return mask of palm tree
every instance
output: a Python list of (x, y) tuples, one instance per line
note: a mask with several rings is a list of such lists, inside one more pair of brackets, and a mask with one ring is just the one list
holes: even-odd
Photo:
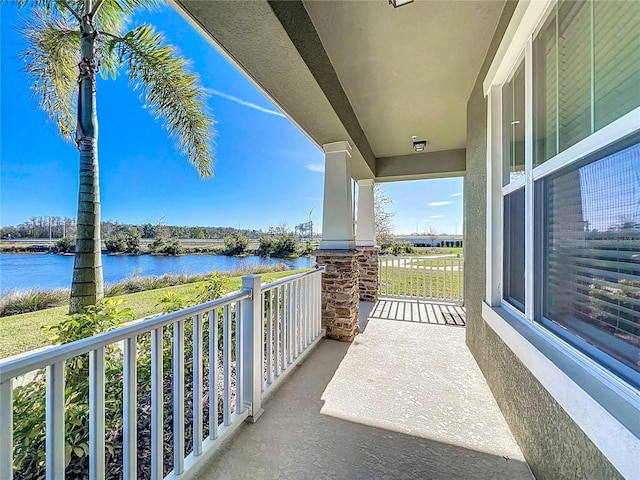
[(187, 63), (173, 46), (165, 45), (162, 37), (148, 24), (124, 31), (137, 9), (151, 9), (157, 5), (157, 0), (18, 0), (21, 7), (29, 9), (31, 14), (22, 32), (28, 44), (23, 54), (27, 74), (40, 107), (55, 122), (62, 136), (75, 142), (80, 154), (80, 181), (77, 218), (77, 240), (69, 312), (74, 313), (89, 305), (94, 304), (103, 297), (103, 278), (101, 258), (100, 207), (98, 164), (98, 127), (96, 107), (96, 81), (98, 72), (104, 79), (113, 78), (121, 71), (125, 71), (134, 90), (140, 90), (144, 105), (156, 119), (162, 119), (163, 125), (202, 177), (212, 176), (214, 122), (207, 110), (205, 94), (197, 75), (189, 71)]

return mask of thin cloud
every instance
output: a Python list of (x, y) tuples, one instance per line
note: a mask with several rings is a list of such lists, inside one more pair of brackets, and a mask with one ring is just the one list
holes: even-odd
[(427, 205), (433, 207), (439, 206), (443, 206), (453, 203), (450, 201), (439, 201), (437, 202), (432, 202)]
[(324, 173), (324, 165), (322, 164), (310, 163), (312, 164), (307, 164), (306, 167), (309, 170), (313, 172)]
[(211, 94), (231, 101), (255, 110), (265, 113), (285, 118), (285, 115), (278, 111), (272, 110), (261, 106), (238, 98), (213, 89), (207, 89), (207, 92)]
[(432, 219), (443, 218), (446, 216), (444, 215), (432, 215), (434, 216), (430, 216), (429, 219)]
[(462, 196), (463, 194), (463, 192), (457, 192), (459, 193), (455, 193), (450, 195), (451, 197), (455, 197)]

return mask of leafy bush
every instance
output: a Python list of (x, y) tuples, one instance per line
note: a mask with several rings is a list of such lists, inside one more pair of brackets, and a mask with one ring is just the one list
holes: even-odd
[[(45, 478), (45, 412), (46, 379), (44, 370), (39, 370), (32, 381), (14, 389), (14, 456), (15, 478), (40, 480)], [(65, 465), (67, 476), (75, 478), (87, 470), (89, 444), (89, 408), (88, 404), (89, 388), (88, 375), (89, 359), (86, 353), (65, 362)], [(111, 329), (132, 318), (130, 308), (120, 308), (121, 301), (106, 299), (65, 320), (57, 325), (44, 327), (46, 331), (51, 334), (54, 343), (62, 344), (88, 337)], [(122, 351), (114, 345), (105, 348), (106, 378), (117, 377), (118, 381), (107, 381), (105, 385), (105, 403), (110, 407), (106, 410), (105, 423), (108, 430), (117, 428), (121, 424), (122, 406)], [(113, 454), (113, 444), (107, 442), (106, 449)]]
[(259, 256), (266, 257), (270, 257), (273, 252), (273, 240), (272, 236), (268, 235), (264, 235), (259, 238), (259, 246), (257, 252)]
[(279, 234), (274, 237), (273, 242), (273, 255), (277, 257), (285, 257), (290, 256), (296, 253), (298, 245), (298, 239), (294, 233), (288, 232), (290, 233)]
[(0, 301), (0, 317), (20, 314), (65, 305), (69, 300), (69, 289), (63, 289), (47, 291), (34, 289), (23, 291), (13, 291), (4, 296)]
[(108, 252), (113, 253), (127, 253), (136, 254), (140, 252), (140, 233), (138, 229), (131, 226), (118, 224), (113, 227), (113, 229), (109, 235), (105, 240), (105, 246)]
[(59, 239), (56, 243), (57, 251), (60, 253), (70, 253), (75, 251), (76, 242), (75, 238), (66, 236)]
[(385, 245), (381, 246), (381, 253), (386, 254), (398, 255), (405, 254), (409, 254), (414, 253), (414, 245), (410, 242), (395, 242), (389, 245)]
[(225, 243), (224, 254), (227, 255), (240, 255), (246, 252), (249, 242), (246, 236), (239, 232), (235, 232), (225, 235), (224, 239)]
[(158, 238), (149, 244), (149, 248), (151, 253), (155, 254), (166, 255), (180, 255), (184, 253), (184, 248), (178, 239), (166, 240), (162, 238)]

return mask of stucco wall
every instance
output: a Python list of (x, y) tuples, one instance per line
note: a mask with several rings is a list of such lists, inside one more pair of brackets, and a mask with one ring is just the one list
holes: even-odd
[(465, 300), (467, 319), (466, 342), (482, 371), (504, 415), (534, 474), (538, 480), (587, 479), (610, 479), (623, 478), (513, 353), (483, 320), (481, 314), (481, 304), (485, 295), (486, 181), (486, 103), (482, 91), (482, 82), (517, 3), (509, 1), (506, 5), (495, 35), (467, 106), (467, 124), (466, 175), (464, 180)]

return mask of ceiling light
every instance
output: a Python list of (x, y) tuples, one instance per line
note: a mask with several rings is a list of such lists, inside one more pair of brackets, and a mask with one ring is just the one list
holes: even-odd
[(413, 2), (416, 0), (389, 0), (389, 4), (393, 5), (394, 8), (397, 8)]
[(427, 144), (427, 140), (421, 140), (419, 141), (414, 141), (413, 143), (413, 147), (416, 152), (423, 152), (425, 149)]

